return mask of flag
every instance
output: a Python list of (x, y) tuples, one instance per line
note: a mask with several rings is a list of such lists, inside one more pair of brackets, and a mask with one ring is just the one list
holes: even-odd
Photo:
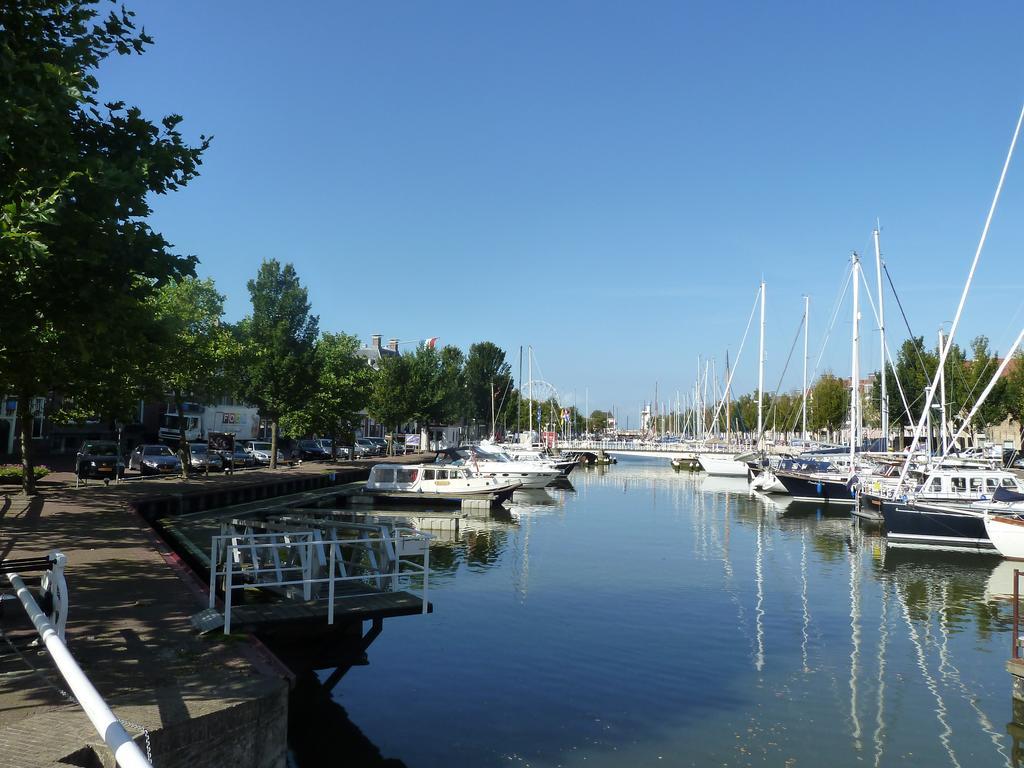
[(440, 337), (431, 337), (424, 341), (423, 344), (424, 347), (430, 349), (434, 349), (439, 338)]

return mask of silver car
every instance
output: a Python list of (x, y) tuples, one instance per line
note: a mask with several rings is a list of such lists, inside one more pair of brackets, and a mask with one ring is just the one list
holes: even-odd
[(145, 444), (137, 446), (129, 458), (128, 469), (139, 472), (143, 475), (164, 474), (176, 474), (181, 472), (181, 463), (176, 455), (168, 446), (161, 444)]
[(206, 443), (193, 443), (189, 445), (190, 455), (190, 467), (202, 471), (220, 471), (224, 469), (224, 463), (222, 457), (217, 453), (209, 451)]

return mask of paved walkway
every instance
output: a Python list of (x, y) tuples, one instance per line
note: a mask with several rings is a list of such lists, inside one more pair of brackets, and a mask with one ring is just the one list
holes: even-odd
[[(300, 474), (329, 472), (346, 466), (365, 470), (375, 459), (338, 466), (314, 463), (273, 471), (267, 469), (188, 480), (164, 478), (104, 487), (101, 483), (75, 489), (72, 476), (55, 472), (40, 483), (40, 495), (29, 498), (0, 489), (0, 558), (29, 557), (60, 548), (68, 557), (67, 574), (70, 597), (68, 644), (75, 657), (118, 716), (153, 730), (173, 731), (172, 726), (246, 702), (280, 700), (285, 687), (283, 673), (257, 644), (215, 634), (200, 638), (192, 629), (188, 617), (205, 607), (201, 586), (160, 542), (149, 527), (128, 506), (132, 501), (157, 495), (187, 493), (235, 483), (260, 483)], [(50, 766), (99, 738), (78, 706), (69, 703), (53, 688), (63, 688), (63, 681), (42, 653), (32, 660), (50, 682), (38, 674), (18, 672), (0, 674), (0, 768)], [(252, 744), (254, 754), (225, 757), (252, 765), (280, 765), (283, 758), (285, 718), (272, 713), (275, 705), (266, 710), (265, 737), (280, 742), (280, 755), (264, 754), (267, 745)], [(155, 761), (158, 766), (191, 765), (186, 754), (182, 759)], [(0, 659), (9, 656), (10, 649), (0, 640)], [(9, 660), (1, 670), (13, 668)]]

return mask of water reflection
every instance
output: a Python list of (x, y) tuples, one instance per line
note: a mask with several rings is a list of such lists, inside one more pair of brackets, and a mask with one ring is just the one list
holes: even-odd
[[(473, 516), (432, 546), (431, 559), (440, 574), (432, 595), (437, 612), (427, 620), (390, 626), (371, 651), (371, 668), (354, 670), (338, 687), (353, 718), (384, 751), (417, 766), (496, 766), (518, 761), (538, 766), (703, 765), (713, 764), (816, 765), (825, 753), (836, 766), (910, 761), (914, 764), (1009, 765), (1009, 738), (992, 724), (1006, 711), (1009, 687), (1002, 663), (1008, 654), (1011, 608), (1002, 597), (1012, 576), (998, 558), (886, 548), (880, 534), (826, 508), (749, 495), (745, 481), (676, 472), (658, 462), (622, 461), (618, 465), (573, 472), (575, 492), (558, 490), (516, 496), (508, 513)], [(402, 692), (402, 728), (394, 728), (394, 700), (380, 691)], [(458, 736), (437, 738), (445, 724), (460, 723)]]

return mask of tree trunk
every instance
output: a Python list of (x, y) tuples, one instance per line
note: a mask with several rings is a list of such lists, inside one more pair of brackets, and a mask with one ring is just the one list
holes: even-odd
[(18, 393), (19, 420), (21, 439), (22, 469), (23, 473), (22, 488), (24, 495), (34, 495), (36, 491), (34, 472), (34, 464), (32, 452), (32, 431), (34, 418), (31, 409), (31, 396), (23, 391)]
[(337, 429), (336, 427), (331, 430), (331, 456), (332, 462), (337, 462)]
[(271, 422), (271, 438), (270, 461), (269, 466), (272, 470), (277, 468), (277, 454), (278, 432), (278, 425), (275, 417)]
[(190, 471), (190, 451), (185, 430), (185, 418), (183, 410), (184, 405), (183, 396), (179, 393), (175, 391), (174, 398), (178, 415), (179, 431), (179, 447), (178, 451), (182, 466), (182, 475), (185, 480), (189, 479)]

